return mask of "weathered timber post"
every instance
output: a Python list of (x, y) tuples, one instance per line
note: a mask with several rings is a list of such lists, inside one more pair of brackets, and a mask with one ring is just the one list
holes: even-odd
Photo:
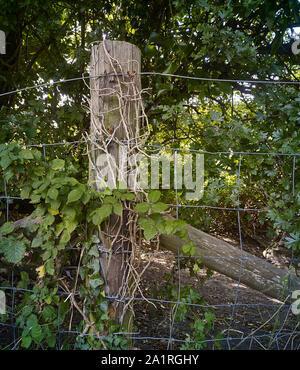
[[(105, 177), (111, 179), (107, 183), (110, 188), (118, 185), (118, 180), (126, 181), (126, 166), (120, 166), (120, 149), (126, 149), (130, 143), (135, 141), (139, 125), (139, 110), (135, 103), (138, 98), (141, 87), (140, 77), (141, 53), (137, 47), (127, 42), (106, 40), (93, 45), (91, 50), (90, 73), (90, 107), (91, 117), (90, 138), (91, 146), (90, 151), (92, 159), (90, 163), (89, 174), (89, 183), (98, 190), (104, 189), (99, 179), (103, 179), (103, 168), (104, 164), (109, 169)], [(111, 318), (121, 324), (126, 321), (124, 307), (118, 300), (124, 296), (128, 282), (128, 267), (126, 261), (128, 254), (122, 252), (131, 249), (126, 234), (126, 214), (124, 210), (121, 216), (112, 214), (101, 231), (100, 260), (101, 272), (105, 282), (106, 295), (112, 298), (109, 311)], [(102, 161), (107, 158), (106, 164)]]

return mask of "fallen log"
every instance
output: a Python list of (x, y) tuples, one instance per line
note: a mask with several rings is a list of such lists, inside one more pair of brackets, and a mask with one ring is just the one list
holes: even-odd
[[(279, 268), (266, 261), (240, 249), (224, 241), (212, 236), (189, 225), (186, 225), (189, 237), (197, 249), (194, 257), (200, 257), (204, 266), (212, 270), (216, 271), (244, 284), (249, 287), (261, 292), (270, 297), (283, 301), (290, 295), (293, 290), (300, 290), (300, 278), (288, 271)], [(160, 244), (162, 248), (178, 254), (178, 247), (181, 253), (181, 246), (187, 243), (175, 235), (162, 235), (160, 238)]]
[(17, 227), (24, 228), (27, 226), (29, 226), (40, 223), (42, 221), (42, 217), (40, 216), (37, 217), (33, 219), (32, 220), (31, 216), (27, 216), (27, 217), (20, 219), (14, 222), (14, 227), (17, 228)]

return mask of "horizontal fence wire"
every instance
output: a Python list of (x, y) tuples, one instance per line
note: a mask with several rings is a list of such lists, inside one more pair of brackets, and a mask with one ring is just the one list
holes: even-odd
[[(285, 330), (283, 326), (271, 333), (258, 333), (254, 330), (237, 337), (232, 336), (232, 332), (239, 332), (234, 327), (237, 308), (273, 308), (284, 311), (286, 316), (280, 321), (283, 325), (292, 307), (289, 303), (276, 301), (269, 303), (244, 303), (239, 301), (241, 286), (241, 277), (243, 269), (243, 262), (249, 260), (262, 260), (257, 257), (244, 257), (244, 244), (240, 219), (240, 212), (269, 212), (269, 209), (251, 208), (244, 208), (240, 206), (240, 183), (242, 160), (242, 156), (287, 156), (293, 158), (292, 179), (292, 194), (295, 195), (295, 182), (296, 160), (300, 155), (300, 153), (289, 153), (234, 151), (211, 152), (186, 148), (177, 148), (155, 145), (145, 145), (145, 148), (156, 150), (170, 150), (175, 153), (182, 152), (196, 153), (210, 155), (216, 155), (239, 156), (237, 193), (238, 203), (236, 207), (221, 207), (202, 204), (180, 204), (176, 189), (176, 204), (171, 203), (167, 205), (176, 209), (176, 218), (179, 218), (179, 210), (183, 208), (206, 209), (225, 211), (232, 211), (237, 213), (237, 224), (239, 241), (240, 257), (214, 257), (226, 260), (236, 259), (240, 264), (239, 280), (235, 282), (236, 286), (235, 295), (233, 303), (202, 304), (187, 302), (181, 299), (182, 284), (181, 269), (182, 271), (181, 260), (187, 257), (178, 249), (177, 254), (156, 252), (134, 252), (138, 255), (175, 258), (177, 262), (178, 273), (177, 300), (157, 298), (151, 296), (133, 297), (126, 297), (121, 300), (117, 297), (111, 296), (105, 296), (110, 300), (118, 300), (123, 303), (133, 300), (139, 302), (170, 305), (174, 307), (174, 314), (169, 327), (169, 335), (164, 337), (158, 337), (143, 335), (142, 331), (126, 332), (116, 332), (112, 335), (125, 335), (135, 341), (158, 341), (166, 343), (166, 349), (170, 349), (173, 343), (186, 343), (186, 339), (174, 338), (175, 316), (179, 306), (188, 306), (196, 308), (231, 309), (228, 327), (223, 338), (217, 338), (201, 340), (189, 340), (189, 343), (206, 344), (214, 344), (222, 341), (228, 349), (237, 347), (246, 341), (250, 341), (248, 348), (252, 346), (254, 341), (258, 347), (264, 348), (264, 344), (259, 340), (271, 337), (275, 342), (278, 350), (286, 347), (291, 337), (295, 338), (300, 335), (300, 331)], [(232, 79), (220, 79), (152, 72), (141, 72), (140, 75), (149, 76), (161, 76), (182, 79), (187, 79), (210, 82), (222, 82), (252, 84), (283, 85), (299, 85), (300, 81), (260, 80)], [(12, 348), (16, 349), (20, 341), (17, 337), (17, 329), (23, 328), (15, 324), (16, 293), (34, 292), (33, 290), (20, 288), (15, 285), (14, 269), (11, 275), (11, 285), (0, 287), (4, 291), (10, 290), (12, 294), (10, 310), (11, 322), (0, 322), (1, 327), (9, 327), (13, 329), (13, 339)], [(74, 81), (105, 77), (106, 74), (91, 76), (82, 76), (69, 79), (47, 82), (14, 90), (0, 94), (0, 97), (42, 87), (51, 86)], [(50, 147), (87, 144), (85, 140), (75, 140), (77, 141), (35, 144), (29, 144), (21, 143), (22, 146), (30, 148), (37, 147), (43, 150), (44, 159), (46, 160), (46, 148)], [(57, 347), (61, 348), (62, 335), (96, 336), (94, 333), (85, 333), (74, 330), (64, 330), (59, 323), (60, 315), (58, 310), (58, 323), (57, 330), (58, 334)], [(6, 220), (10, 220), (10, 200), (19, 200), (23, 198), (16, 196), (11, 196), (8, 192), (8, 184), (4, 179), (4, 193), (0, 198), (6, 201)], [(290, 259), (272, 257), (267, 260), (278, 261), (288, 261), (292, 263), (300, 261), (292, 255)], [(57, 294), (67, 298), (69, 293), (62, 291), (58, 289)], [(285, 337), (289, 337), (286, 344), (278, 342)], [(81, 248), (69, 248), (77, 251)], [(130, 249), (122, 253), (131, 253)], [(80, 295), (76, 290), (73, 295)], [(191, 258), (198, 258), (193, 256), (187, 256)]]
[[(151, 76), (162, 76), (181, 79), (195, 80), (199, 81), (210, 82), (222, 82), (237, 83), (254, 84), (292, 85), (299, 85), (300, 81), (294, 81), (272, 80), (238, 79), (230, 79), (210, 78), (193, 76), (179, 75), (160, 72), (139, 72), (138, 75)], [(109, 74), (97, 74), (99, 75), (87, 76), (83, 76), (60, 80), (47, 82), (26, 87), (6, 92), (0, 94), (0, 98), (2, 96), (11, 95), (16, 93), (39, 88), (44, 87), (57, 85), (59, 84), (71, 82), (83, 80), (87, 80), (97, 78), (105, 77)], [(115, 74), (118, 76), (127, 76), (122, 74)], [(114, 75), (113, 73), (109, 75)]]

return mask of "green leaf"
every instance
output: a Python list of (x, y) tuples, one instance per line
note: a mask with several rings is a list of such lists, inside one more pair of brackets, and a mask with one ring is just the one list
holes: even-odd
[(144, 229), (144, 236), (147, 241), (150, 241), (156, 234), (157, 230), (155, 226), (150, 224)]
[(146, 202), (142, 203), (138, 203), (135, 207), (134, 209), (138, 212), (141, 213), (147, 213), (150, 207), (151, 206), (147, 203)]
[(71, 236), (70, 232), (68, 232), (70, 231), (65, 229), (62, 234), (60, 241), (61, 243), (65, 244), (70, 240)]
[(55, 188), (50, 188), (47, 193), (47, 196), (52, 199), (55, 200), (57, 199), (59, 193), (57, 189)]
[(107, 301), (103, 301), (102, 303), (101, 301), (100, 308), (102, 311), (107, 311), (108, 309), (108, 302)]
[(123, 208), (121, 204), (117, 203), (113, 205), (113, 209), (114, 213), (120, 216), (122, 215)]
[(67, 200), (67, 204), (77, 201), (81, 198), (84, 192), (84, 187), (78, 187), (74, 189), (69, 193)]
[(88, 251), (88, 255), (96, 257), (99, 257), (99, 253), (98, 249), (96, 245), (93, 245)]
[(12, 159), (7, 155), (3, 157), (2, 157), (0, 161), (0, 166), (4, 169), (5, 169), (12, 163)]
[(10, 263), (16, 264), (22, 260), (25, 254), (26, 249), (24, 244), (20, 241), (15, 240), (11, 240), (9, 243), (5, 244), (2, 248), (2, 250), (7, 261)]
[(36, 315), (35, 314), (31, 314), (27, 319), (26, 321), (26, 325), (30, 328), (34, 326), (34, 325), (38, 323), (38, 320)]
[(184, 244), (183, 246), (182, 244), (182, 252), (185, 254), (190, 254), (191, 247), (192, 246), (188, 244)]
[(25, 185), (27, 186), (24, 186), (20, 194), (21, 198), (24, 199), (28, 198), (30, 194), (30, 192), (32, 188), (30, 185)]
[(35, 204), (40, 202), (41, 196), (42, 195), (36, 194), (32, 194), (30, 198), (31, 198), (31, 199), (30, 203)]
[(174, 221), (166, 221), (165, 224), (165, 229), (164, 233), (167, 235), (169, 235), (173, 233), (175, 224), (174, 225)]
[(53, 275), (55, 271), (54, 268), (54, 262), (51, 258), (51, 260), (47, 261), (45, 265), (46, 274), (47, 272), (49, 275)]
[(60, 235), (65, 226), (63, 222), (62, 222), (58, 224), (57, 223), (55, 231), (55, 235), (58, 236)]
[(44, 226), (49, 226), (53, 224), (55, 220), (55, 216), (51, 214), (47, 214), (44, 218), (42, 222)]
[(53, 335), (47, 338), (47, 343), (50, 348), (51, 348), (55, 347), (56, 343), (56, 339), (55, 335)]
[(65, 165), (65, 161), (61, 159), (55, 159), (50, 162), (50, 167), (55, 170), (59, 170), (63, 169)]
[(43, 241), (41, 236), (37, 236), (32, 240), (31, 247), (32, 248), (40, 247)]
[[(60, 200), (56, 199), (57, 200), (52, 200), (48, 203), (50, 203), (50, 208), (51, 206), (52, 211), (57, 211), (59, 209), (61, 202)], [(54, 213), (55, 212), (51, 213), (54, 214)], [(59, 212), (55, 213), (56, 214)]]
[(103, 201), (104, 204), (113, 204), (117, 203), (117, 199), (115, 197), (111, 196), (106, 196)]
[(48, 260), (51, 256), (52, 255), (52, 251), (51, 250), (47, 250), (42, 254), (42, 257), (43, 261), (44, 261)]
[(30, 150), (26, 149), (22, 149), (19, 153), (19, 157), (23, 159), (28, 159), (26, 160), (34, 159), (33, 153)]
[(92, 220), (94, 224), (94, 225), (98, 225), (106, 218), (112, 213), (112, 205), (110, 204), (105, 204), (93, 211), (93, 215)]
[(41, 342), (44, 336), (43, 333), (41, 326), (37, 324), (36, 324), (32, 327), (31, 334), (31, 335), (35, 342), (37, 343)]
[(64, 206), (62, 209), (62, 213), (64, 217), (66, 217), (71, 220), (74, 220), (76, 216), (76, 209), (73, 208), (75, 207), (68, 206)]
[(89, 281), (90, 286), (94, 289), (95, 289), (100, 286), (103, 285), (104, 282), (102, 278), (98, 277), (99, 278), (91, 278)]
[(64, 221), (65, 226), (69, 233), (71, 233), (75, 230), (78, 225), (78, 222), (75, 220), (71, 220), (67, 218)]
[(57, 314), (56, 310), (51, 306), (46, 306), (44, 310), (41, 315), (44, 321), (49, 322), (55, 319)]
[(28, 349), (30, 346), (32, 342), (32, 340), (31, 336), (22, 336), (22, 340), (21, 345), (22, 347)]
[(91, 197), (91, 194), (90, 193), (86, 191), (83, 195), (82, 200), (83, 204), (86, 205), (89, 201)]
[(131, 201), (135, 199), (135, 195), (132, 193), (126, 193), (121, 195), (121, 200), (125, 201), (126, 200), (131, 200)]
[(0, 229), (0, 233), (3, 234), (9, 234), (14, 231), (14, 224), (11, 222), (7, 222), (3, 224)]
[(151, 209), (155, 212), (162, 212), (166, 210), (167, 208), (168, 210), (168, 205), (165, 205), (167, 204), (160, 202), (156, 202), (158, 203), (155, 203), (151, 205)]
[(148, 196), (149, 202), (154, 203), (155, 203), (160, 199), (161, 193), (159, 190), (154, 190), (150, 191), (150, 192)]
[(162, 215), (159, 213), (151, 213), (149, 217), (159, 224), (160, 222), (161, 224), (164, 220), (163, 215)]
[(155, 224), (153, 220), (145, 217), (140, 217), (142, 218), (139, 218), (137, 222), (139, 226), (141, 226), (144, 230), (149, 224), (154, 226)]

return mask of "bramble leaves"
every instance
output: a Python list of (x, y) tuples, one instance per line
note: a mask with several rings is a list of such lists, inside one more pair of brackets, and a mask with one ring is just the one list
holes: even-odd
[(65, 165), (65, 161), (61, 159), (54, 159), (54, 160), (50, 162), (50, 165), (51, 169), (55, 170), (59, 170), (63, 169)]
[(7, 222), (3, 224), (0, 229), (0, 234), (9, 234), (14, 231), (14, 224), (11, 222)]
[(86, 189), (82, 186), (78, 187), (77, 187), (70, 192), (68, 196), (67, 203), (68, 204), (78, 201), (82, 196), (85, 190)]
[(159, 200), (161, 196), (161, 192), (158, 190), (154, 190), (150, 191), (148, 196), (149, 202), (154, 203), (155, 203)]
[(150, 207), (149, 203), (145, 203), (145, 202), (143, 203), (138, 203), (135, 207), (134, 209), (138, 212), (141, 213), (147, 213), (149, 211)]
[(0, 250), (4, 255), (4, 256), (9, 263), (11, 263), (15, 264), (21, 261), (23, 258), (25, 254), (26, 248), (24, 243), (15, 239), (4, 239), (1, 244)]

